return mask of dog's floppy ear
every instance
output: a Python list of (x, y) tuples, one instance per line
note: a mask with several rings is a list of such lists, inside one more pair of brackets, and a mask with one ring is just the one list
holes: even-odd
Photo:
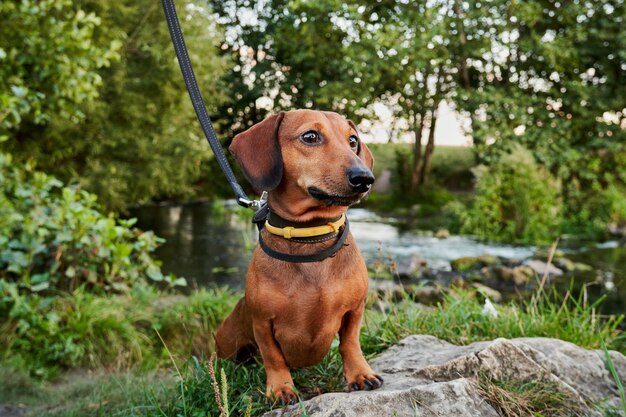
[[(374, 160), (373, 156), (371, 152), (367, 146), (361, 141), (359, 141), (359, 147), (357, 155), (365, 164), (370, 170), (373, 168)], [(348, 122), (353, 129), (358, 132), (357, 128), (355, 124), (352, 120), (348, 120)]]
[(277, 187), (282, 179), (283, 171), (283, 162), (278, 139), (278, 132), (285, 113), (280, 113), (269, 117), (245, 131), (235, 136), (229, 148), (250, 184), (258, 191), (268, 191)]

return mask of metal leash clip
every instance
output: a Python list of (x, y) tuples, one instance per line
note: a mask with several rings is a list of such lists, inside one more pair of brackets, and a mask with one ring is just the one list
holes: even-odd
[(257, 211), (260, 209), (267, 203), (268, 193), (267, 191), (263, 191), (259, 200), (251, 200), (241, 197), (238, 199), (238, 203), (243, 206), (254, 210)]

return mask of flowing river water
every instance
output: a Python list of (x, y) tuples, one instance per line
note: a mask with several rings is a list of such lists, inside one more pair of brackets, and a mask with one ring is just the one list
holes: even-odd
[[(240, 289), (244, 287), (246, 269), (257, 238), (256, 228), (251, 224), (249, 214), (231, 202), (227, 202), (166, 206), (144, 206), (133, 209), (130, 214), (138, 219), (136, 226), (144, 230), (152, 230), (167, 241), (157, 250), (156, 255), (163, 263), (163, 270), (186, 278), (191, 285), (204, 286), (227, 286), (234, 289)], [(428, 262), (429, 267), (442, 270), (450, 269), (450, 260), (466, 256), (493, 255), (505, 258), (523, 260), (532, 256), (537, 248), (525, 246), (515, 246), (496, 243), (481, 242), (468, 236), (451, 236), (446, 239), (436, 239), (432, 234), (413, 231), (402, 231), (395, 219), (382, 218), (367, 209), (351, 208), (348, 213), (352, 232), (368, 264), (379, 258), (392, 259), (400, 263), (418, 255)], [(605, 312), (626, 312), (626, 247), (614, 241), (598, 244), (571, 244), (564, 249), (567, 258), (593, 266), (592, 272), (571, 279), (566, 283), (560, 283), (564, 288), (571, 285), (578, 289), (587, 284), (590, 293), (595, 297), (606, 293)]]

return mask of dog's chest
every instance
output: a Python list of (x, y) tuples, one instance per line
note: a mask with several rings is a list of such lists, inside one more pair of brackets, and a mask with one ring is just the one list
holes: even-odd
[(358, 305), (359, 300), (351, 294), (345, 293), (343, 287), (331, 285), (324, 288), (318, 288), (316, 292), (311, 288), (294, 293), (283, 300), (284, 309), (282, 314), (277, 314), (273, 321), (274, 336), (290, 366), (295, 367), (308, 366), (319, 362), (327, 353), (334, 338), (340, 329), (344, 315)]

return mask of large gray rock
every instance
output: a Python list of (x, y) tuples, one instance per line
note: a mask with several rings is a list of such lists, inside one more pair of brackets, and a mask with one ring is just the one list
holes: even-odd
[[(330, 393), (321, 395), (303, 403), (308, 415), (312, 417), (383, 417), (387, 416), (456, 417), (500, 416), (496, 406), (491, 405), (482, 394), (477, 382), (478, 374), (496, 380), (517, 381), (521, 383), (535, 381), (546, 381), (569, 398), (569, 403), (586, 416), (603, 416), (596, 408), (587, 405), (602, 403), (608, 406), (619, 406), (619, 394), (614, 381), (605, 367), (603, 351), (587, 350), (560, 340), (544, 338), (497, 339), (493, 341), (476, 343), (466, 346), (456, 346), (431, 336), (414, 335), (406, 338), (371, 362), (372, 367), (386, 380), (383, 387), (375, 391), (346, 393)], [(265, 414), (266, 417), (293, 417), (302, 415), (300, 406), (292, 406)], [(611, 357), (622, 379), (626, 381), (626, 358), (618, 352), (610, 352)]]

